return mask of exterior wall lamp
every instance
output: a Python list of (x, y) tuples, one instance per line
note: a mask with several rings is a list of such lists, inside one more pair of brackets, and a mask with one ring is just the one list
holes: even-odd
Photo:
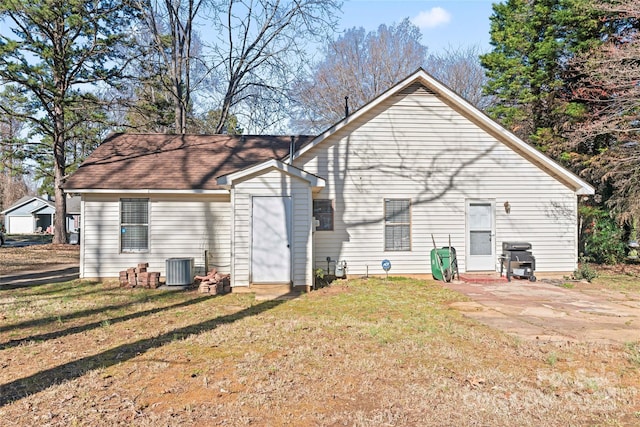
[(510, 205), (509, 201), (505, 201), (504, 204), (505, 213), (508, 214), (510, 214), (511, 209), (511, 205)]

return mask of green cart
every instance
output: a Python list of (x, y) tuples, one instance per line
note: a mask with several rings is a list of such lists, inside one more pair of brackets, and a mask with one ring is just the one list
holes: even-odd
[(434, 249), (432, 249), (430, 258), (432, 275), (434, 279), (449, 282), (457, 276), (459, 281), (459, 275), (457, 257), (455, 248), (450, 246), (439, 248), (435, 248), (435, 239), (434, 242)]

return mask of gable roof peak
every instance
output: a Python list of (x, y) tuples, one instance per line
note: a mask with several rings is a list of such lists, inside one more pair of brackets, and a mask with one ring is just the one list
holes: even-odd
[(382, 104), (394, 96), (400, 94), (402, 90), (417, 82), (424, 86), (453, 109), (501, 142), (509, 147), (574, 191), (578, 194), (585, 195), (595, 194), (595, 189), (585, 181), (563, 167), (503, 127), (450, 88), (420, 67), (420, 68), (359, 109), (332, 126), (294, 154), (293, 160), (332, 136), (350, 124), (358, 121), (370, 111)]

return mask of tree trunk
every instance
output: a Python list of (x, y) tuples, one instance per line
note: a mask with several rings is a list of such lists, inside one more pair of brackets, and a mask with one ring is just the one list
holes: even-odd
[(54, 187), (55, 206), (54, 229), (54, 234), (53, 243), (58, 244), (63, 244), (67, 243), (66, 217), (66, 199), (62, 186), (66, 168), (64, 128), (64, 118), (62, 106), (55, 106), (56, 112), (54, 128)]
[(220, 134), (224, 133), (225, 127), (230, 111), (231, 105), (233, 98), (233, 92), (235, 89), (235, 80), (229, 82), (229, 87), (225, 96), (222, 106), (220, 110), (220, 115), (215, 131), (216, 134)]
[(62, 185), (62, 177), (64, 176), (56, 167), (55, 180), (55, 190), (54, 194), (55, 200), (55, 211), (56, 213), (54, 219), (54, 234), (53, 243), (60, 244), (67, 243), (66, 214), (66, 197), (64, 192), (60, 186)]

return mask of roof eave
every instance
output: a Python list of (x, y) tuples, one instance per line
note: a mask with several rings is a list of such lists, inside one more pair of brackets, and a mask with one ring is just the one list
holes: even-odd
[(35, 210), (37, 210), (44, 206), (56, 207), (55, 206), (52, 202), (51, 202), (40, 197), (36, 196), (33, 196), (13, 205), (4, 210), (0, 212), (3, 215), (9, 212), (19, 208), (29, 203), (34, 200), (40, 201), (40, 202), (44, 203), (44, 205), (39, 207), (34, 208), (30, 213)]
[(242, 179), (257, 173), (263, 172), (269, 169), (275, 169), (287, 174), (309, 182), (310, 186), (314, 188), (323, 188), (325, 185), (325, 180), (318, 176), (307, 172), (292, 165), (275, 159), (273, 159), (257, 164), (236, 172), (221, 176), (217, 178), (217, 184), (226, 188), (230, 188), (233, 187), (234, 183)]
[(595, 194), (595, 190), (592, 186), (533, 147), (503, 127), (484, 113), (439, 82), (431, 78), (432, 84), (437, 85), (436, 87), (430, 86), (431, 89), (438, 92), (447, 100), (460, 108), (459, 112), (489, 133), (516, 151), (520, 152), (527, 159), (541, 168), (574, 191), (578, 195)]
[(199, 194), (208, 195), (228, 195), (229, 191), (223, 188), (219, 189), (106, 189), (84, 188), (71, 188), (66, 191), (81, 194), (168, 194), (201, 195)]

